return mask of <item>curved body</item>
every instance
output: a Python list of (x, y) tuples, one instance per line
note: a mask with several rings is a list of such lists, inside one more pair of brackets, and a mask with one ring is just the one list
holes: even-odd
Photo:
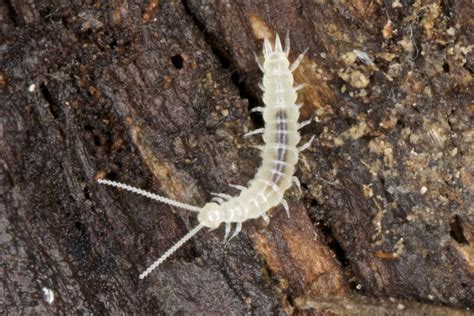
[(206, 204), (198, 216), (199, 221), (202, 225), (213, 228), (217, 227), (221, 223), (241, 223), (249, 219), (257, 218), (261, 216), (265, 217), (268, 210), (282, 202), (285, 191), (291, 186), (299, 152), (297, 145), (300, 140), (298, 117), (299, 119), (299, 108), (296, 104), (297, 94), (297, 88), (293, 87), (294, 82), (292, 72), (288, 58), (288, 52), (282, 50), (278, 36), (273, 50), (267, 40), (264, 47), (264, 62), (261, 66), (263, 73), (263, 99), (265, 106), (263, 110), (263, 115), (265, 126), (263, 137), (265, 144), (261, 151), (262, 163), (257, 172), (255, 178), (250, 181), (248, 187), (242, 190), (238, 196), (230, 198), (219, 205), (213, 202)]
[[(242, 191), (235, 198), (223, 193), (214, 194), (216, 202), (209, 202), (202, 208), (180, 202), (115, 181), (99, 179), (99, 183), (116, 187), (133, 192), (164, 203), (198, 213), (199, 224), (190, 231), (138, 276), (142, 279), (148, 275), (188, 240), (204, 227), (216, 228), (222, 223), (226, 223), (224, 240), (230, 240), (239, 233), (244, 221), (261, 217), (268, 221), (267, 210), (281, 203), (289, 214), (288, 204), (283, 198), (284, 193), (294, 181), (299, 187), (299, 180), (293, 176), (298, 158), (299, 152), (309, 147), (314, 137), (307, 143), (297, 148), (300, 138), (299, 129), (308, 124), (310, 120), (298, 124), (299, 112), (299, 107), (296, 103), (298, 87), (293, 87), (294, 81), (292, 73), (304, 57), (304, 52), (290, 65), (288, 60), (289, 48), (289, 37), (287, 36), (284, 51), (277, 34), (274, 48), (266, 38), (264, 44), (264, 60), (263, 65), (256, 59), (263, 72), (263, 99), (265, 107), (255, 109), (262, 112), (266, 127), (247, 134), (263, 133), (264, 144), (261, 148), (262, 163), (257, 172), (255, 178), (250, 181), (248, 187), (234, 186)], [(236, 223), (236, 228), (232, 236), (227, 239), (232, 223)]]

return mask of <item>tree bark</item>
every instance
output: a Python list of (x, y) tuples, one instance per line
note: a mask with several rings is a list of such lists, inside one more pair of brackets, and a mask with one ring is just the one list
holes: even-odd
[[(474, 107), (472, 91), (474, 11), (471, 1), (318, 2), (310, 1), (131, 1), (34, 1), (6, 0), (0, 2), (0, 294), (0, 312), (7, 314), (306, 314), (467, 314), (474, 305), (473, 113)], [(137, 276), (197, 223), (195, 214), (173, 208), (124, 191), (98, 185), (95, 180), (106, 177), (200, 207), (212, 198), (211, 192), (238, 193), (227, 184), (245, 185), (254, 175), (260, 163), (257, 137), (243, 138), (244, 133), (263, 126), (262, 116), (250, 113), (251, 108), (263, 105), (258, 84), (262, 77), (252, 53), (260, 54), (263, 38), (290, 33), (292, 61), (308, 47), (309, 51), (295, 74), (295, 84), (309, 84), (298, 96), (303, 105), (300, 119), (315, 118), (302, 132), (303, 142), (316, 135), (312, 147), (301, 154), (296, 174), (302, 182), (302, 192), (292, 187), (285, 196), (290, 205), (290, 219), (281, 207), (274, 208), (269, 225), (262, 220), (245, 221), (242, 234), (223, 246), (223, 229), (201, 232), (143, 281)]]

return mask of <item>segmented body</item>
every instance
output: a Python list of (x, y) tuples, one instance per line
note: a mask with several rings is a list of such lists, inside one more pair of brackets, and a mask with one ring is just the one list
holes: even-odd
[[(198, 213), (199, 224), (195, 227), (151, 265), (140, 275), (141, 280), (155, 269), (188, 240), (204, 227), (216, 228), (225, 222), (225, 235), (224, 240), (230, 240), (240, 232), (243, 222), (247, 220), (262, 217), (268, 222), (267, 211), (281, 203), (289, 214), (288, 205), (283, 198), (284, 193), (294, 181), (299, 187), (299, 180), (293, 176), (300, 151), (309, 147), (313, 138), (301, 147), (296, 147), (300, 140), (299, 129), (309, 123), (310, 120), (298, 124), (299, 112), (299, 107), (296, 103), (298, 87), (293, 87), (294, 81), (292, 73), (297, 67), (303, 58), (304, 52), (290, 65), (288, 60), (289, 48), (289, 38), (287, 34), (284, 51), (277, 34), (274, 47), (266, 38), (264, 42), (264, 60), (263, 65), (257, 61), (263, 72), (263, 99), (265, 107), (255, 109), (262, 112), (266, 128), (254, 131), (248, 134), (263, 133), (264, 144), (261, 148), (262, 163), (257, 172), (255, 178), (250, 181), (248, 187), (234, 186), (242, 191), (235, 197), (222, 193), (214, 194), (217, 202), (210, 202), (201, 208), (172, 200), (125, 184), (109, 180), (101, 179), (97, 182), (134, 192), (164, 203)], [(236, 223), (236, 228), (232, 236), (227, 239), (232, 223)]]
[[(296, 146), (300, 140), (298, 119), (300, 110), (296, 104), (297, 94), (287, 54), (281, 47), (278, 37), (273, 50), (267, 41), (264, 50), (263, 77), (263, 88), (264, 92), (263, 99), (265, 106), (263, 112), (265, 127), (263, 137), (265, 144), (261, 151), (262, 163), (254, 179), (249, 182), (248, 188), (244, 189), (238, 196), (231, 198), (220, 205), (218, 209), (206, 205), (198, 220), (207, 227), (215, 227), (222, 223), (239, 223), (265, 215), (268, 210), (281, 203), (285, 192), (292, 184), (295, 166), (298, 161), (298, 150)], [(208, 209), (214, 209), (214, 211), (205, 211)]]

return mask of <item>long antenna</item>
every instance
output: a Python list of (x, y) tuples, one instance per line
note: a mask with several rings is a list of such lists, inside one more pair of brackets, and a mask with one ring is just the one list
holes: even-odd
[(151, 265), (142, 273), (140, 274), (139, 279), (143, 279), (155, 269), (162, 263), (172, 254), (178, 249), (186, 242), (192, 237), (200, 231), (204, 226), (201, 223), (194, 228), (190, 231), (169, 249), (158, 259)]
[(118, 182), (104, 179), (97, 179), (98, 183), (107, 185), (115, 187), (136, 193), (157, 201), (177, 207), (188, 210), (194, 212), (200, 212), (201, 208), (173, 200), (147, 191)]

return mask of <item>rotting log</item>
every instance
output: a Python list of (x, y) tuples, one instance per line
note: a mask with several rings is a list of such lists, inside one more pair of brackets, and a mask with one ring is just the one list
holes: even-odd
[[(151, 314), (160, 313), (345, 314), (355, 305), (358, 312), (389, 313), (415, 313), (462, 314), (474, 305), (474, 254), (472, 87), (473, 6), (469, 1), (399, 2), (388, 3), (353, 1), (338, 4), (312, 1), (142, 1), (88, 2), (79, 5), (65, 1), (31, 1), (7, 0), (0, 3), (0, 293), (0, 310), (8, 314)], [(301, 193), (293, 187), (287, 194), (292, 216), (275, 207), (269, 226), (258, 220), (246, 222), (242, 233), (227, 245), (221, 245), (223, 231), (201, 232), (148, 278), (140, 282), (137, 275), (196, 223), (195, 216), (132, 194), (97, 185), (94, 179), (105, 178), (124, 182), (192, 204), (203, 205), (213, 192), (237, 193), (226, 184), (246, 184), (258, 167), (258, 138), (244, 139), (243, 134), (262, 125), (261, 116), (250, 115), (249, 108), (262, 105), (257, 84), (262, 78), (252, 53), (261, 50), (262, 39), (290, 31), (293, 59), (306, 48), (310, 49), (295, 74), (296, 82), (310, 85), (300, 93), (303, 120), (313, 116), (316, 120), (301, 131), (304, 139), (317, 135), (312, 147), (302, 154), (297, 173), (304, 187)]]

